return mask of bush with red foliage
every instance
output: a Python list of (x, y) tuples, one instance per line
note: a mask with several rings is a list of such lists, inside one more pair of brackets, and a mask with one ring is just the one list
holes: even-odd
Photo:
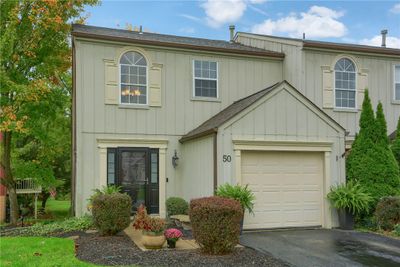
[(230, 253), (239, 242), (240, 228), (240, 223), (243, 217), (243, 211), (239, 202), (235, 200), (221, 197), (204, 197), (206, 198), (193, 199), (190, 203), (190, 210), (189, 212), (193, 235), (196, 241), (200, 246), (203, 252), (211, 254), (221, 254)]

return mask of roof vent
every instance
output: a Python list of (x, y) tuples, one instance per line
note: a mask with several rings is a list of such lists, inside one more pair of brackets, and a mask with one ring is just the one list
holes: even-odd
[(382, 42), (381, 46), (384, 47), (386, 47), (386, 36), (388, 32), (389, 31), (385, 29), (381, 31), (382, 38)]
[(229, 27), (230, 33), (230, 42), (234, 42), (235, 27), (234, 25), (230, 25)]

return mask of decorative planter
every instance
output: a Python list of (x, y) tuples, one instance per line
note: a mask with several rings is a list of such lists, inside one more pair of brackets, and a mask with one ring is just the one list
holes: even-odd
[(176, 246), (176, 240), (171, 239), (167, 239), (168, 248), (175, 248)]
[(157, 233), (145, 231), (143, 231), (142, 234), (142, 244), (148, 249), (161, 249), (163, 246), (166, 240), (164, 235), (162, 234), (164, 233)]
[(339, 211), (338, 209), (339, 223), (340, 229), (347, 230), (353, 230), (354, 228), (354, 215), (347, 209), (340, 209)]

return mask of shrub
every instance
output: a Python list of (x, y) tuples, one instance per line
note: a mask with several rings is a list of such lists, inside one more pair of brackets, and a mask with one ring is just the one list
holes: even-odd
[(255, 197), (251, 190), (249, 188), (248, 190), (248, 185), (243, 186), (237, 185), (232, 185), (228, 183), (227, 183), (218, 187), (216, 194), (217, 196), (235, 199), (236, 200), (241, 204), (243, 211), (247, 210), (249, 213), (253, 213), (253, 210)]
[(98, 194), (92, 198), (91, 204), (92, 206), (91, 208), (92, 212), (94, 225), (99, 231), (103, 235), (113, 235), (124, 229), (128, 226), (130, 222), (131, 206), (131, 198), (127, 194), (117, 193), (113, 193), (109, 194)]
[(398, 225), (395, 225), (394, 230), (392, 231), (396, 236), (400, 236), (400, 224), (396, 224)]
[(243, 211), (239, 202), (233, 199), (218, 197), (208, 197), (191, 200), (189, 213), (192, 226), (192, 230), (194, 238), (201, 248), (203, 252), (211, 254), (222, 254), (231, 252), (238, 243), (239, 241), (240, 227), (240, 223), (243, 216)]
[(400, 118), (399, 116), (396, 132), (396, 136), (392, 143), (391, 148), (393, 154), (397, 161), (399, 166), (400, 166)]
[(188, 214), (189, 205), (187, 201), (186, 202), (183, 198), (177, 197), (171, 197), (167, 199), (166, 203), (166, 207), (168, 216), (178, 215), (183, 214)]
[(373, 199), (370, 194), (366, 193), (364, 189), (358, 184), (356, 184), (351, 181), (346, 184), (342, 184), (337, 186), (332, 187), (330, 192), (328, 193), (327, 197), (331, 202), (336, 209), (344, 209), (349, 211), (354, 214), (360, 214), (364, 212), (368, 212), (370, 206), (369, 206)]
[(395, 196), (397, 197), (385, 197), (381, 199), (378, 203), (376, 207), (375, 214), (376, 220), (380, 228), (387, 231), (391, 231), (394, 229), (395, 225), (400, 223), (400, 196)]
[(156, 235), (160, 235), (164, 231), (165, 227), (165, 220), (161, 218), (149, 216), (147, 213), (147, 209), (146, 208), (142, 203), (138, 208), (133, 223), (133, 228), (137, 230), (141, 230), (143, 231), (150, 232)]

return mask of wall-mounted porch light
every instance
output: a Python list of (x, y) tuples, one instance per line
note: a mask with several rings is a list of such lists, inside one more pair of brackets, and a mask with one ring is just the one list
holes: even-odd
[(175, 169), (178, 165), (179, 157), (177, 156), (177, 152), (175, 149), (174, 154), (174, 156), (172, 158), (172, 164)]

